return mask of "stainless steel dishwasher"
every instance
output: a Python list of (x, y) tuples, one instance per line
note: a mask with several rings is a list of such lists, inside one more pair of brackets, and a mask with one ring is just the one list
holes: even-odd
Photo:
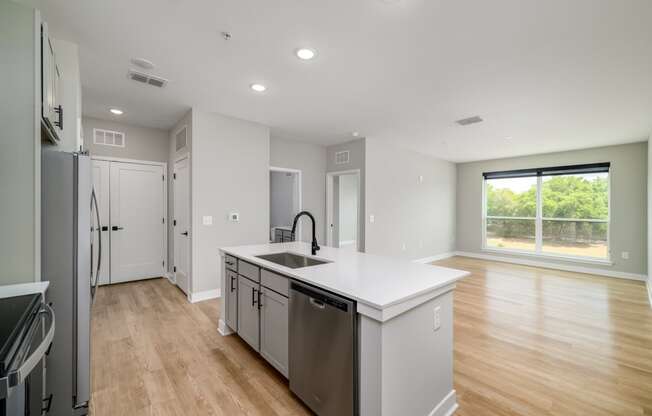
[(319, 416), (358, 416), (358, 370), (357, 347), (357, 328), (355, 302), (305, 284), (293, 281), (291, 285), (289, 305), (289, 377), (290, 389)]

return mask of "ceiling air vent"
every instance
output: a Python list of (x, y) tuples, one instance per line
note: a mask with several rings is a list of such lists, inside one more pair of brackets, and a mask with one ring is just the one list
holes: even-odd
[(468, 125), (482, 122), (484, 120), (479, 116), (472, 116), (474, 117), (470, 117), (459, 120), (456, 121), (456, 123), (462, 126), (464, 126)]
[(161, 88), (165, 86), (168, 82), (168, 80), (163, 78), (158, 77), (148, 74), (140, 72), (133, 70), (129, 70), (128, 77), (132, 80), (150, 85)]
[(335, 164), (348, 164), (349, 162), (349, 158), (350, 154), (348, 150), (346, 151), (335, 152)]

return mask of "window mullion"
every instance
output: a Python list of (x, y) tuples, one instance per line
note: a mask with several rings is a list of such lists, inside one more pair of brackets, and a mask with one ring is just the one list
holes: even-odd
[(542, 253), (543, 237), (543, 224), (542, 193), (542, 176), (538, 176), (537, 179), (536, 206), (535, 234), (535, 249), (536, 253)]

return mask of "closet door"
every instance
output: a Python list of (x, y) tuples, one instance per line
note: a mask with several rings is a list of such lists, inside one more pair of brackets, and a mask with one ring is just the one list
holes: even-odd
[(162, 166), (119, 162), (110, 162), (110, 210), (111, 222), (109, 230), (111, 237), (111, 283), (116, 283), (155, 277), (165, 276), (164, 263), (165, 256), (164, 237), (166, 226), (164, 222), (164, 188), (166, 184)]
[[(97, 199), (102, 229), (102, 257), (101, 268), (99, 274), (99, 285), (110, 284), (110, 235), (109, 228), (110, 222), (109, 213), (110, 215), (109, 206), (109, 191), (110, 162), (103, 160), (92, 160), (92, 173), (93, 185)], [(94, 252), (93, 264), (97, 264), (97, 260), (98, 253)]]

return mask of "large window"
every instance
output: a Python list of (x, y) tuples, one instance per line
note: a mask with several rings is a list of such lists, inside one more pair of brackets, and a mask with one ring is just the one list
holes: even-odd
[(484, 173), (484, 248), (553, 256), (574, 257), (609, 260), (608, 232), (609, 224), (609, 163), (600, 164)]

